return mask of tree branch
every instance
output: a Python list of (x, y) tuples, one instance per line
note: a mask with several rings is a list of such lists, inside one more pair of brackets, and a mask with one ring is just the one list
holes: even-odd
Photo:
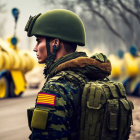
[(85, 0), (86, 3), (89, 8), (90, 8), (91, 12), (95, 14), (103, 20), (107, 26), (116, 36), (122, 40), (124, 44), (126, 44), (125, 39), (114, 29), (108, 21), (102, 14), (95, 10), (90, 0)]
[(134, 30), (132, 26), (127, 18), (124, 14), (124, 12), (122, 12), (120, 8), (115, 4), (110, 4), (112, 5), (108, 6), (108, 9), (114, 13), (115, 13), (114, 9), (112, 8), (115, 8), (118, 12), (119, 17), (120, 16), (122, 20), (126, 25), (128, 28), (128, 30), (129, 28), (132, 34), (132, 38), (134, 38)]
[(129, 8), (120, 0), (118, 0), (118, 2), (122, 7), (123, 8), (128, 12), (135, 16), (139, 22), (140, 24), (140, 15), (135, 12)]

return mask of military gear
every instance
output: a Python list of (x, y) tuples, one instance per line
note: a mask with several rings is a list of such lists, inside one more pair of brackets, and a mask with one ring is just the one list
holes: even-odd
[(53, 52), (51, 55), (50, 50), (50, 38), (57, 38), (63, 41), (64, 41), (76, 44), (82, 46), (86, 45), (85, 44), (85, 31), (84, 26), (81, 20), (76, 14), (71, 11), (62, 9), (58, 9), (56, 10), (52, 10), (47, 12), (43, 14), (39, 14), (33, 17), (30, 16), (30, 17), (25, 27), (25, 31), (27, 31), (27, 34), (29, 37), (34, 35), (35, 36), (45, 36), (46, 38), (47, 57), (47, 61), (46, 59), (48, 69), (54, 62), (56, 55), (57, 49), (55, 45), (53, 47)]
[(31, 128), (34, 128), (44, 130), (46, 129), (47, 122), (48, 116), (48, 112), (45, 110), (34, 109), (31, 123)]
[(85, 31), (84, 26), (81, 20), (76, 14), (71, 11), (62, 9), (58, 9), (54, 10), (51, 10), (43, 14), (40, 14), (36, 16), (32, 17), (30, 16), (29, 20), (24, 30), (28, 32), (27, 34), (29, 37), (34, 35), (37, 36), (37, 35), (42, 36), (50, 37), (55, 38), (69, 42), (71, 42), (81, 46), (84, 46), (85, 44)]
[[(58, 139), (69, 140), (80, 140), (80, 123), (82, 120), (81, 128), (83, 132), (88, 131), (87, 136), (93, 138), (95, 132), (96, 129), (98, 135), (99, 126), (101, 126), (102, 134), (101, 136), (106, 136), (106, 140), (108, 137), (110, 132), (114, 131), (113, 132), (110, 139), (116, 139), (121, 137), (123, 132), (125, 134), (129, 128), (131, 121), (131, 115), (128, 115), (130, 110), (130, 114), (133, 107), (132, 103), (126, 99), (125, 91), (120, 84), (114, 83), (107, 80), (103, 81), (111, 72), (111, 66), (110, 62), (105, 55), (101, 54), (97, 54), (89, 58), (85, 53), (79, 52), (75, 52), (62, 57), (62, 58), (56, 60), (54, 64), (46, 69), (45, 67), (44, 73), (46, 78), (46, 82), (41, 90), (38, 94), (42, 93), (46, 93), (56, 95), (55, 105), (54, 106), (47, 104), (38, 104), (38, 96), (36, 102), (35, 109), (48, 112), (47, 122), (45, 130), (37, 129), (32, 127), (32, 133), (30, 137), (32, 140), (39, 139), (49, 139), (54, 140)], [(84, 92), (89, 96), (85, 96), (84, 104), (81, 104), (81, 99), (84, 99), (82, 94), (84, 87), (91, 81), (95, 81), (90, 83), (96, 86), (92, 86), (91, 90), (88, 85), (88, 89), (92, 92)], [(123, 122), (122, 125), (117, 126), (116, 119), (119, 122)], [(105, 121), (103, 126), (101, 125), (100, 120), (106, 120)], [(85, 118), (87, 123), (82, 121), (83, 115)], [(94, 122), (99, 122), (94, 126), (91, 124)], [(114, 133), (118, 133), (118, 137), (116, 138)], [(103, 111), (105, 115), (104, 119), (102, 117)], [(128, 121), (126, 121), (125, 116), (128, 116)], [(127, 123), (128, 127), (123, 131)], [(95, 135), (95, 139), (98, 139), (99, 137)], [(84, 138), (86, 133), (83, 133), (83, 138)], [(102, 88), (105, 93), (101, 92)], [(85, 117), (83, 113), (87, 113)], [(121, 86), (122, 88), (117, 88)], [(88, 130), (84, 128), (89, 128)], [(96, 120), (99, 118), (99, 120), (97, 121)], [(82, 108), (82, 115), (81, 113)], [(88, 127), (91, 126), (91, 128)]]
[[(76, 53), (69, 54), (65, 56), (60, 58), (61, 59), (56, 60), (56, 62), (48, 67), (48, 70), (46, 65), (44, 72), (45, 77), (46, 77), (50, 78), (54, 76), (59, 72), (64, 70), (70, 70), (75, 72), (79, 72), (86, 76), (89, 79), (95, 79), (93, 80), (99, 79), (103, 79), (111, 74), (111, 64), (109, 60), (105, 58), (104, 58), (103, 54), (96, 54), (90, 58), (83, 52), (74, 52)], [(99, 58), (105, 59), (105, 61), (103, 62), (99, 61)]]
[(107, 80), (103, 80), (101, 81), (97, 80), (95, 81), (89, 82), (85, 85), (82, 96), (81, 107), (81, 117), (80, 136), (80, 140), (105, 140), (103, 139), (110, 140), (127, 140), (129, 137), (131, 127), (132, 123), (132, 109), (134, 109), (133, 103), (129, 100), (126, 97), (126, 93), (123, 85), (120, 83), (115, 82)]
[(59, 47), (57, 49), (56, 45), (53, 45), (53, 52), (51, 55), (50, 48), (50, 41), (47, 37), (46, 39), (46, 43), (47, 53), (47, 57), (45, 65), (46, 65), (46, 69), (47, 69), (52, 65), (53, 65), (54, 62), (56, 57), (56, 53)]

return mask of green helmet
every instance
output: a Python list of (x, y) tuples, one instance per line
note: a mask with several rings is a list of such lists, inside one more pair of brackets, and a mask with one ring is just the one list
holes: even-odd
[(78, 45), (83, 46), (85, 45), (85, 31), (84, 26), (81, 20), (76, 14), (71, 11), (62, 9), (54, 9), (56, 10), (51, 10), (43, 14), (40, 14), (36, 16), (32, 17), (30, 16), (29, 20), (26, 25), (25, 30), (25, 31), (29, 32), (26, 34), (30, 37), (34, 35), (37, 36), (37, 35), (49, 37), (58, 38), (65, 41), (75, 43)]

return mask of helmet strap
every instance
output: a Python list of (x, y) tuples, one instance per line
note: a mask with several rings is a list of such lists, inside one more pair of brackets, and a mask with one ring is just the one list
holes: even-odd
[(46, 45), (47, 53), (47, 61), (55, 62), (54, 61), (56, 56), (56, 46), (54, 44), (53, 49), (53, 53), (51, 55), (50, 48), (50, 41), (47, 37), (46, 41)]
[(47, 57), (45, 65), (46, 65), (44, 71), (44, 73), (45, 77), (46, 77), (49, 71), (48, 71), (50, 67), (51, 69), (51, 67), (53, 64), (56, 57), (56, 53), (59, 47), (56, 47), (56, 45), (53, 46), (53, 52), (51, 55), (50, 48), (50, 41), (47, 37), (46, 40), (46, 45), (47, 53)]
[(54, 62), (54, 61), (56, 57), (56, 53), (59, 48), (59, 45), (58, 47), (55, 45), (53, 45), (53, 51), (51, 55), (50, 48), (50, 41), (47, 37), (46, 39), (46, 43), (47, 53), (47, 60)]

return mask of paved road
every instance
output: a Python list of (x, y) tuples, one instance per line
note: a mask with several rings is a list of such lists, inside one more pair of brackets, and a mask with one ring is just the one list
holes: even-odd
[[(15, 98), (9, 99), (0, 100), (0, 140), (28, 140), (28, 137), (30, 133), (30, 130), (28, 129), (26, 112), (27, 108), (34, 106), (37, 90), (27, 90), (23, 95), (23, 96), (19, 98)], [(134, 125), (132, 127), (132, 134), (131, 132), (130, 140), (140, 140), (140, 98), (130, 97), (129, 98), (134, 102), (135, 108), (133, 112)]]
[(37, 91), (33, 90), (34, 91), (28, 91), (27, 89), (26, 93), (24, 93), (22, 97), (18, 98), (16, 98), (0, 100), (0, 140), (28, 140), (28, 137), (30, 133), (30, 130), (28, 129), (27, 120), (26, 112), (27, 108), (34, 106), (34, 104), (36, 96)]
[(132, 102), (133, 100), (134, 105), (133, 116), (133, 122), (132, 129), (130, 137), (130, 140), (140, 140), (140, 96), (139, 98), (137, 97), (128, 97)]

